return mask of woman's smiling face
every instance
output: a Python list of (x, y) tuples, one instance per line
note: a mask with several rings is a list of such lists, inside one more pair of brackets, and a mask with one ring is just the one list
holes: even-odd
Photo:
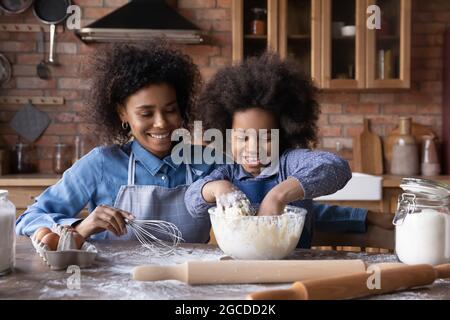
[(182, 119), (178, 105), (176, 93), (173, 87), (167, 84), (153, 84), (138, 91), (127, 99), (125, 105), (120, 108), (119, 112), (122, 122), (128, 123), (132, 134), (139, 143), (147, 150), (156, 156), (162, 158), (170, 154), (172, 148), (171, 133), (182, 126)]

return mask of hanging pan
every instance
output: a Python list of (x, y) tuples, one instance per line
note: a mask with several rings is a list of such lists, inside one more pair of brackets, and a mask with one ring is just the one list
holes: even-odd
[(25, 11), (32, 5), (34, 0), (0, 0), (0, 8), (6, 12), (10, 14), (17, 14), (21, 13)]
[(50, 42), (49, 59), (49, 63), (54, 63), (53, 55), (55, 36), (56, 25), (62, 22), (66, 19), (68, 14), (67, 9), (71, 4), (71, 0), (35, 0), (33, 10), (36, 17), (41, 21), (46, 24), (50, 24)]
[(0, 87), (4, 84), (8, 82), (11, 78), (12, 73), (11, 66), (11, 65), (8, 59), (2, 54), (0, 54)]

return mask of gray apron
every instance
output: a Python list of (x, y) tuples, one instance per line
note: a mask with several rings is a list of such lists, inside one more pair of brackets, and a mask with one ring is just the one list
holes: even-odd
[[(184, 199), (185, 193), (189, 185), (193, 183), (192, 168), (186, 163), (186, 184), (172, 188), (150, 185), (135, 185), (135, 170), (136, 166), (133, 152), (131, 151), (128, 168), (128, 184), (121, 186), (114, 203), (114, 207), (128, 212), (132, 214), (139, 220), (162, 220), (170, 222), (176, 225), (181, 232), (185, 243), (206, 243), (209, 239), (211, 224), (208, 216), (204, 218), (193, 218), (187, 210)], [(128, 232), (124, 236), (118, 237), (110, 232), (106, 232), (106, 239), (123, 240), (127, 240), (136, 239), (132, 231), (128, 228)], [(169, 240), (169, 238), (161, 234), (153, 234), (162, 240)]]

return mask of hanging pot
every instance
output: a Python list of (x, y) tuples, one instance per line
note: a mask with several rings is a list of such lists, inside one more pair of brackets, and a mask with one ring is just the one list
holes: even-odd
[(12, 75), (11, 69), (11, 65), (8, 59), (2, 54), (0, 54), (0, 86), (4, 85), (3, 84), (8, 82), (11, 78), (11, 73)]
[(67, 13), (67, 9), (71, 4), (71, 0), (35, 0), (33, 10), (36, 17), (41, 21), (46, 24), (50, 24), (50, 40), (49, 63), (54, 63), (53, 54), (56, 25), (60, 23), (66, 19), (68, 15)]
[(6, 12), (12, 14), (17, 14), (21, 13), (25, 11), (33, 4), (34, 0), (0, 0), (0, 8)]

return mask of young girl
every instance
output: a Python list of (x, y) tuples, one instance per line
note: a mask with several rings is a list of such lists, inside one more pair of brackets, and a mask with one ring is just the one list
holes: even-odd
[[(208, 176), (197, 181), (188, 189), (185, 200), (188, 210), (194, 217), (207, 217), (207, 209), (214, 205), (217, 197), (237, 189), (245, 193), (251, 202), (261, 204), (257, 215), (272, 215), (282, 213), (285, 206), (291, 204), (307, 209), (308, 213), (299, 245), (305, 248), (310, 247), (312, 238), (313, 226), (321, 231), (336, 232), (365, 232), (366, 226), (367, 210), (314, 204), (310, 199), (323, 195), (333, 193), (342, 188), (352, 176), (347, 162), (330, 153), (309, 150), (315, 145), (319, 107), (314, 97), (315, 89), (309, 80), (300, 73), (292, 62), (282, 61), (275, 55), (267, 53), (258, 58), (251, 58), (239, 65), (222, 69), (208, 84), (200, 97), (196, 115), (205, 129), (219, 128), (225, 136), (226, 128), (232, 128), (232, 155), (237, 163), (220, 166)], [(275, 129), (279, 130), (280, 157), (278, 166), (269, 167), (262, 164), (256, 150), (261, 147), (265, 152), (270, 153), (271, 147), (270, 132)], [(267, 130), (267, 137), (257, 141), (255, 136), (244, 134), (249, 130)]]

